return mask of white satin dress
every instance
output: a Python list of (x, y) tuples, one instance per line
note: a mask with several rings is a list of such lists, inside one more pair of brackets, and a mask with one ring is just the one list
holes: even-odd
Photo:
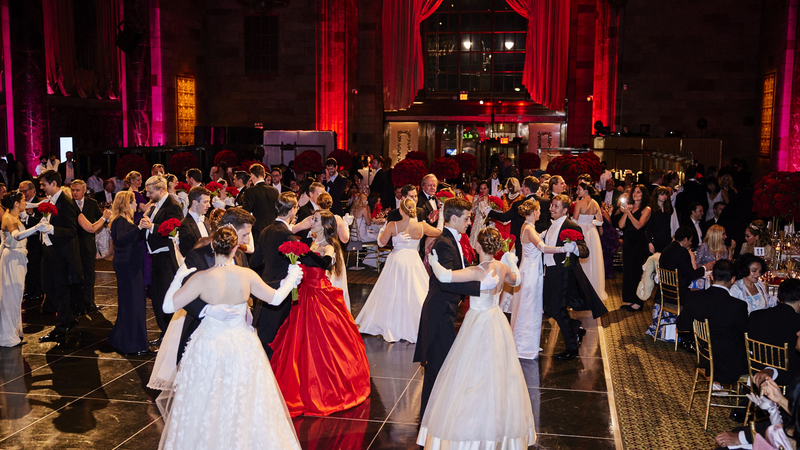
[(601, 300), (604, 301), (608, 298), (605, 288), (605, 276), (604, 261), (600, 236), (596, 226), (592, 224), (595, 217), (594, 215), (581, 214), (577, 222), (580, 226), (584, 236), (584, 240), (588, 248), (590, 253), (588, 258), (581, 258), (580, 261), (583, 270)]
[(532, 243), (522, 243), (523, 255), (520, 270), (522, 277), (522, 284), (515, 292), (512, 304), (511, 325), (518, 355), (521, 359), (537, 359), (539, 354), (543, 316), (543, 263), (542, 252)]

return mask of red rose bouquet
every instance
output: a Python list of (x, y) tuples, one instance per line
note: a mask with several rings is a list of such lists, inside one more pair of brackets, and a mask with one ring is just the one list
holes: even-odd
[(225, 149), (217, 153), (214, 158), (214, 166), (218, 166), (222, 162), (226, 163), (227, 167), (232, 168), (238, 166), (238, 159), (233, 151)]
[(217, 196), (219, 196), (219, 191), (224, 190), (224, 186), (217, 182), (213, 181), (206, 184), (206, 189), (207, 189), (212, 192), (212, 195)]
[[(310, 252), (310, 248), (305, 244), (299, 241), (287, 241), (280, 245), (278, 250), (283, 254), (289, 258), (291, 264), (296, 265), (300, 257)], [(298, 292), (296, 287), (292, 291), (292, 298), (294, 302), (298, 299)]]
[(119, 159), (115, 167), (115, 174), (120, 179), (124, 179), (130, 171), (137, 171), (144, 177), (150, 173), (150, 164), (142, 155), (136, 154), (128, 154)]
[(376, 218), (381, 212), (383, 209), (382, 205), (380, 201), (378, 201), (372, 211), (371, 216), (372, 219)]
[[(489, 205), (493, 211), (502, 211), (504, 207), (504, 204), (502, 199), (498, 197), (494, 196), (489, 196), (487, 200)], [(487, 216), (484, 222), (484, 225), (488, 225), (491, 219)]]
[(474, 264), (476, 257), (476, 253), (471, 244), (469, 240), (469, 236), (465, 233), (461, 233), (459, 244), (462, 250), (465, 259), (467, 264)]
[[(561, 231), (558, 238), (566, 243), (570, 243), (585, 239), (582, 233), (576, 230), (566, 229)], [(564, 262), (564, 267), (569, 267), (571, 264), (569, 255), (567, 255)]]
[(430, 167), (430, 172), (434, 174), (440, 180), (452, 179), (458, 177), (459, 173), (459, 165), (453, 158), (447, 157), (439, 157), (434, 160)]
[(541, 159), (539, 155), (535, 152), (529, 152), (531, 151), (521, 154), (519, 161), (519, 169), (524, 170), (540, 170), (541, 166)]
[(171, 218), (161, 223), (158, 228), (158, 232), (165, 237), (175, 237), (180, 226), (181, 222), (175, 218)]
[(186, 170), (199, 167), (198, 159), (188, 151), (182, 151), (174, 154), (170, 157), (168, 166), (171, 173), (184, 173)]
[(410, 159), (404, 159), (396, 164), (392, 172), (392, 179), (394, 186), (404, 186), (410, 184), (410, 185), (419, 186), (423, 177), (428, 173), (426, 165), (422, 161)]
[(448, 199), (456, 197), (452, 193), (448, 192), (450, 191), (443, 190), (436, 193), (435, 196), (439, 201), (443, 202)]
[(405, 159), (408, 160), (417, 160), (421, 162), (425, 165), (426, 169), (429, 163), (428, 157), (426, 153), (419, 151), (411, 151), (406, 154)]
[(49, 202), (40, 202), (36, 210), (41, 213), (46, 217), (49, 217), (52, 213), (52, 215), (57, 216), (58, 215), (58, 211), (55, 205)]
[(228, 186), (230, 187), (225, 188), (225, 192), (229, 195), (233, 197), (235, 197), (238, 195), (239, 191), (238, 189), (232, 186)]
[(475, 156), (470, 153), (459, 153), (453, 157), (459, 167), (459, 173), (473, 173), (477, 171), (477, 160)]
[(184, 192), (188, 193), (188, 192), (191, 188), (189, 184), (184, 182), (178, 182), (175, 187), (175, 191), (178, 192)]
[(509, 252), (510, 250), (514, 245), (516, 240), (515, 236), (509, 233), (501, 233), (502, 241), (503, 239), (502, 247), (501, 247), (503, 252)]
[(321, 172), (323, 167), (320, 153), (314, 150), (305, 150), (294, 158), (294, 171), (299, 174), (307, 172)]
[(329, 154), (327, 158), (332, 158), (336, 160), (338, 165), (338, 170), (348, 169), (348, 170), (352, 167), (353, 161), (353, 155), (347, 151), (338, 149)]

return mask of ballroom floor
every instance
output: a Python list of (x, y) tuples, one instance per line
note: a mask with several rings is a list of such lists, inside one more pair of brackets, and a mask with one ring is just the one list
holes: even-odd
[[(50, 330), (55, 316), (41, 314), (38, 307), (24, 307), (25, 345), (14, 348), (0, 348), (0, 449), (157, 449), (163, 422), (152, 400), (158, 393), (145, 388), (153, 363), (154, 357), (126, 357), (115, 352), (106, 339), (116, 317), (116, 285), (113, 273), (97, 273), (96, 300), (102, 311), (82, 318), (65, 344), (39, 343), (38, 338)], [(558, 362), (553, 357), (564, 349), (553, 321), (546, 322), (542, 344), (544, 351), (538, 361), (522, 361), (536, 422), (539, 449), (615, 449), (615, 441), (598, 329), (594, 320), (584, 315), (583, 322), (588, 331), (580, 351), (581, 357), (569, 362)], [(404, 342), (390, 344), (378, 337), (364, 336), (372, 379), (372, 394), (365, 403), (353, 409), (326, 417), (298, 417), (294, 421), (303, 449), (418, 449), (415, 442), (419, 417), (419, 399), (422, 383), (422, 370), (412, 359), (414, 345)], [(372, 284), (350, 284), (353, 311), (356, 315), (370, 293)], [(355, 281), (369, 279), (369, 274), (362, 272), (350, 278)], [(150, 329), (156, 329), (152, 311), (148, 310)], [(157, 337), (157, 331), (150, 331), (151, 339)]]

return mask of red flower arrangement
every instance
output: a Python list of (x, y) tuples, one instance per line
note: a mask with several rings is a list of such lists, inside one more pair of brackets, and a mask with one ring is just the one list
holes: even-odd
[(423, 177), (428, 173), (426, 165), (422, 161), (411, 159), (404, 159), (396, 164), (392, 173), (392, 179), (394, 186), (404, 186), (408, 184), (416, 186), (419, 186)]
[(764, 218), (774, 217), (787, 220), (800, 220), (800, 172), (770, 172), (757, 181), (754, 186), (752, 211), (757, 213), (759, 217)]
[(191, 188), (191, 187), (188, 183), (182, 182), (177, 182), (175, 187), (175, 191), (178, 192), (184, 192), (188, 193)]
[[(264, 167), (264, 165), (259, 161), (252, 160), (248, 160), (242, 162), (237, 169), (239, 171), (243, 171), (249, 173), (250, 167), (254, 164), (258, 164)], [(265, 170), (266, 172), (266, 167)]]
[(429, 163), (428, 157), (426, 153), (419, 151), (411, 151), (406, 154), (405, 159), (410, 160), (417, 160), (422, 162), (426, 166), (426, 171)]
[(220, 162), (225, 162), (228, 168), (236, 167), (238, 164), (238, 159), (234, 152), (230, 150), (224, 149), (216, 154), (214, 158), (214, 166), (219, 166)]
[(238, 195), (239, 191), (236, 187), (230, 186), (226, 188), (225, 187), (225, 192), (229, 195), (235, 197)]
[(348, 170), (352, 167), (353, 161), (353, 155), (344, 150), (338, 149), (329, 154), (327, 158), (332, 158), (336, 160), (338, 165), (338, 170), (348, 169)]
[[(490, 207), (495, 211), (502, 211), (504, 207), (504, 204), (502, 199), (498, 197), (494, 196), (488, 196), (487, 202)], [(484, 222), (484, 225), (488, 225), (491, 219), (487, 216)]]
[(118, 160), (115, 169), (115, 173), (118, 179), (123, 179), (132, 171), (137, 171), (144, 177), (150, 173), (150, 164), (142, 155), (134, 154), (128, 154)]
[(223, 185), (217, 182), (212, 181), (212, 182), (207, 183), (205, 187), (210, 191), (212, 192), (212, 195), (218, 196), (220, 191), (224, 189)]
[(581, 174), (590, 174), (595, 181), (599, 180), (602, 170), (599, 159), (593, 152), (586, 152), (577, 156), (569, 155), (569, 154), (556, 157), (549, 162), (547, 168), (547, 174), (562, 176), (568, 185), (573, 185), (577, 184), (578, 178)]
[(172, 237), (176, 236), (179, 226), (180, 228), (181, 221), (175, 218), (171, 218), (163, 222), (159, 225), (158, 230), (159, 234), (165, 237), (169, 236)]
[(474, 264), (476, 257), (476, 253), (471, 244), (469, 240), (469, 236), (465, 233), (461, 233), (459, 244), (461, 247), (463, 254), (467, 264)]
[(519, 168), (522, 170), (540, 170), (541, 166), (541, 159), (539, 155), (535, 152), (529, 152), (531, 151), (521, 154), (519, 161)]
[(440, 180), (452, 179), (458, 177), (460, 171), (458, 163), (453, 158), (445, 157), (439, 157), (434, 160), (430, 167), (430, 171)]
[(437, 192), (435, 195), (436, 198), (443, 202), (448, 199), (456, 197), (451, 192), (444, 190)]
[(57, 216), (58, 215), (58, 211), (55, 205), (49, 202), (40, 202), (36, 210), (41, 213), (46, 217), (49, 217), (50, 214)]
[(178, 173), (183, 174), (186, 170), (199, 167), (198, 159), (188, 151), (182, 151), (174, 154), (170, 157), (168, 166), (171, 173)]
[(294, 158), (294, 169), (296, 173), (315, 172), (319, 172), (323, 170), (321, 154), (314, 150), (305, 150)]
[[(582, 233), (576, 230), (566, 229), (561, 231), (559, 235), (559, 239), (566, 243), (576, 242), (585, 238)], [(569, 267), (571, 264), (569, 255), (567, 255), (564, 262), (564, 267)]]
[[(280, 245), (278, 249), (281, 253), (288, 257), (292, 265), (296, 265), (300, 257), (310, 252), (310, 248), (306, 244), (299, 241), (287, 241)], [(297, 287), (292, 290), (292, 298), (294, 302), (298, 299)]]
[(380, 214), (383, 209), (382, 205), (380, 201), (378, 201), (373, 209), (372, 213), (371, 214), (371, 218), (375, 218)]
[(459, 153), (452, 158), (458, 163), (460, 173), (473, 173), (477, 171), (477, 160), (475, 156), (470, 153)]

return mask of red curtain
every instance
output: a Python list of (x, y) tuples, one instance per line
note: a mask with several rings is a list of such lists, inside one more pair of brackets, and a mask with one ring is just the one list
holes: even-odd
[(424, 70), (422, 45), (420, 35), (420, 25), (422, 21), (430, 16), (443, 0), (384, 0), (382, 21), (383, 27), (383, 59), (384, 111), (391, 111), (404, 110), (411, 106), (418, 90), (422, 88), (424, 81)]
[(566, 96), (569, 29), (570, 0), (506, 0), (513, 10), (528, 20), (526, 43), (526, 55), (523, 76), (523, 83), (527, 88), (533, 100), (553, 110), (563, 111)]
[(608, 0), (597, 0), (597, 7), (595, 35), (594, 80), (592, 98), (593, 114), (592, 122), (602, 121), (605, 126), (614, 126), (615, 122), (616, 90), (617, 81), (618, 17), (617, 11), (609, 5)]

